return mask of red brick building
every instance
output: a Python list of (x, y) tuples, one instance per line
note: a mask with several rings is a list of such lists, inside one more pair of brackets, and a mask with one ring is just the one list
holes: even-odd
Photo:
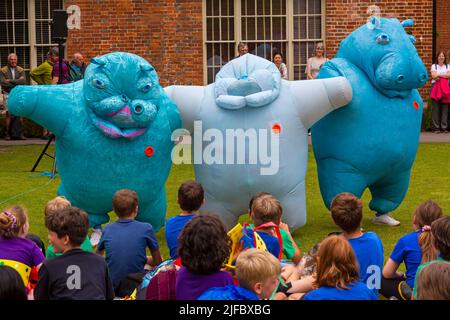
[[(19, 52), (19, 64), (29, 69), (41, 63), (51, 42), (48, 23), (53, 9), (62, 8), (66, 9), (73, 5), (79, 8), (79, 29), (68, 30), (67, 53), (69, 57), (76, 51), (82, 52), (88, 59), (111, 51), (126, 51), (135, 53), (149, 60), (157, 69), (163, 85), (174, 84), (185, 84), (202, 85), (212, 82), (217, 71), (236, 54), (236, 46), (241, 41), (248, 43), (251, 52), (271, 59), (273, 51), (281, 51), (284, 55), (290, 79), (303, 79), (306, 60), (313, 54), (314, 45), (318, 42), (325, 42), (328, 58), (333, 57), (341, 40), (356, 28), (365, 23), (370, 15), (375, 13), (383, 17), (395, 17), (401, 20), (411, 18), (415, 19), (415, 26), (409, 30), (417, 38), (416, 47), (428, 69), (432, 61), (433, 49), (450, 50), (450, 7), (445, 0), (169, 0), (163, 1), (151, 0), (0, 0), (0, 65), (6, 63), (6, 53), (14, 51)], [(436, 28), (433, 40), (433, 20)]]

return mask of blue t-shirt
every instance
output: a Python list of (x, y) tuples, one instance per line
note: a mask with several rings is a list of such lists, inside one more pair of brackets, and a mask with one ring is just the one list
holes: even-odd
[(172, 218), (168, 219), (166, 223), (165, 234), (167, 245), (169, 249), (170, 253), (171, 259), (178, 259), (177, 250), (179, 243), (178, 239), (184, 227), (192, 218), (196, 216), (196, 214), (192, 214), (190, 215), (179, 215)]
[(303, 300), (378, 300), (378, 295), (376, 295), (374, 291), (368, 288), (364, 283), (360, 282), (353, 282), (346, 287), (349, 289), (338, 289), (334, 287), (323, 286), (308, 293), (304, 296)]
[(209, 289), (202, 294), (197, 300), (260, 300), (256, 293), (245, 288), (240, 287), (234, 284), (229, 285), (224, 287), (214, 287)]
[(150, 224), (128, 219), (120, 219), (104, 227), (102, 236), (98, 245), (98, 250), (106, 250), (106, 260), (110, 274), (114, 287), (118, 285), (120, 280), (124, 278), (129, 274), (134, 273), (143, 272), (147, 260), (146, 251), (147, 246), (151, 250), (160, 249), (152, 227)]
[(419, 245), (419, 237), (422, 232), (423, 231), (419, 230), (406, 235), (399, 239), (392, 252), (390, 258), (397, 263), (400, 264), (404, 261), (406, 268), (406, 281), (408, 285), (412, 288), (414, 288), (414, 281), (417, 269), (421, 263), (422, 257), (421, 249)]
[[(261, 238), (264, 242), (268, 251), (278, 259), (280, 252), (280, 244), (277, 237), (275, 237), (267, 233), (260, 231), (256, 231), (257, 233)], [(253, 234), (254, 230), (250, 229), (248, 231), (248, 236), (253, 239)], [(244, 243), (244, 249), (248, 248)]]
[[(373, 275), (378, 277), (378, 281), (373, 284), (371, 280), (371, 285), (379, 286), (381, 280), (384, 257), (383, 247), (382, 242), (378, 236), (373, 232), (366, 232), (360, 237), (348, 240), (354, 250), (360, 269), (360, 281), (369, 286), (367, 282), (368, 278)], [(378, 295), (378, 288), (373, 288), (374, 292)]]

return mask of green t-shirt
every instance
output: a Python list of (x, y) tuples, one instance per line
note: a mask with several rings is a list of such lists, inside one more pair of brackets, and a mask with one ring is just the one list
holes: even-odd
[[(49, 260), (62, 255), (62, 253), (55, 253), (53, 249), (53, 246), (50, 244), (47, 249), (46, 252), (46, 259)], [(82, 244), (81, 247), (82, 250), (88, 252), (93, 252), (93, 249), (88, 236), (86, 238)]]
[[(293, 258), (295, 253), (295, 249), (290, 237), (286, 231), (280, 228), (280, 234), (282, 239), (283, 245), (283, 253), (286, 257), (287, 259), (291, 259)], [(254, 224), (250, 224), (250, 228), (254, 228)]]
[(414, 299), (418, 298), (417, 297), (417, 290), (418, 276), (422, 269), (426, 266), (434, 262), (446, 262), (450, 263), (450, 261), (444, 260), (443, 258), (439, 257), (435, 260), (433, 260), (420, 265), (417, 270), (416, 273), (414, 282), (413, 295)]

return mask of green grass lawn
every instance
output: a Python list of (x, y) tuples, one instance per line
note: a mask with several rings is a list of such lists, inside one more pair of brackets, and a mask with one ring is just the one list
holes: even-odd
[[(370, 192), (366, 192), (363, 197), (364, 205), (364, 215), (363, 226), (366, 231), (374, 231), (380, 236), (383, 242), (385, 251), (385, 257), (388, 257), (398, 239), (403, 235), (411, 231), (411, 224), (412, 214), (416, 206), (426, 200), (431, 199), (440, 204), (446, 214), (450, 213), (450, 144), (421, 144), (413, 170), (409, 191), (401, 206), (391, 215), (401, 221), (401, 226), (393, 228), (373, 225), (370, 221), (374, 214), (369, 211)], [(30, 232), (35, 233), (47, 242), (47, 231), (44, 225), (43, 216), (43, 210), (46, 202), (54, 197), (59, 183), (59, 177), (50, 183), (48, 177), (40, 175), (41, 171), (51, 171), (51, 159), (46, 157), (41, 162), (36, 173), (29, 172), (41, 150), (43, 146), (30, 146), (0, 147), (0, 208), (2, 209), (9, 205), (17, 203), (23, 205), (28, 211), (30, 222)], [(294, 237), (299, 244), (302, 251), (306, 251), (314, 244), (323, 239), (327, 233), (338, 230), (333, 224), (329, 213), (323, 203), (319, 190), (315, 159), (310, 148), (308, 169), (306, 183), (307, 214), (308, 220), (306, 225), (293, 233)], [(167, 218), (179, 213), (176, 201), (178, 187), (183, 181), (194, 178), (193, 166), (187, 165), (173, 166), (167, 185)], [(169, 257), (164, 237), (164, 228), (157, 233), (162, 253), (165, 258)], [(115, 220), (114, 213), (110, 217)]]

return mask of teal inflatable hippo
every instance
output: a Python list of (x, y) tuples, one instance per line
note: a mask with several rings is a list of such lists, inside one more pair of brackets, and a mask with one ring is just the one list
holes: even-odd
[(325, 205), (329, 207), (334, 197), (341, 192), (350, 192), (360, 197), (368, 187), (372, 196), (370, 208), (380, 216), (396, 209), (401, 203), (408, 189), (410, 175), (418, 147), (422, 115), (423, 102), (417, 89), (425, 84), (428, 78), (427, 71), (414, 46), (415, 38), (405, 32), (404, 27), (412, 26), (413, 20), (407, 20), (401, 23), (397, 19), (373, 18), (367, 24), (362, 26), (349, 35), (341, 44), (335, 58), (324, 64), (318, 76), (321, 79), (342, 76), (350, 81), (353, 91), (353, 99), (348, 105), (329, 114), (317, 122), (312, 128), (312, 140), (314, 153), (317, 163), (320, 188)]
[(254, 55), (246, 54), (227, 63), (217, 74), (215, 83), (205, 86), (167, 86), (166, 91), (179, 108), (183, 121), (183, 127), (187, 129), (193, 141), (193, 154), (196, 179), (202, 184), (205, 190), (205, 202), (200, 211), (217, 213), (230, 228), (237, 222), (240, 215), (247, 214), (250, 198), (259, 192), (269, 192), (279, 199), (283, 207), (283, 220), (293, 229), (303, 226), (306, 222), (305, 178), (308, 158), (308, 129), (318, 120), (351, 101), (352, 91), (348, 81), (343, 77), (328, 79), (304, 81), (290, 81), (282, 80), (279, 70), (272, 62)]
[(110, 220), (107, 214), (112, 208), (112, 197), (117, 190), (125, 188), (137, 191), (139, 198), (139, 211), (137, 219), (151, 224), (157, 230), (164, 225), (166, 206), (165, 182), (168, 176), (171, 166), (170, 156), (173, 145), (171, 135), (174, 130), (180, 127), (181, 121), (177, 108), (160, 86), (158, 77), (154, 69), (146, 60), (133, 54), (116, 52), (92, 59), (85, 73), (85, 79), (70, 84), (47, 86), (17, 86), (9, 96), (9, 109), (12, 114), (29, 118), (53, 132), (56, 137), (56, 156), (61, 182), (58, 193), (67, 197), (73, 205), (81, 208), (88, 212), (91, 226), (97, 226)]

